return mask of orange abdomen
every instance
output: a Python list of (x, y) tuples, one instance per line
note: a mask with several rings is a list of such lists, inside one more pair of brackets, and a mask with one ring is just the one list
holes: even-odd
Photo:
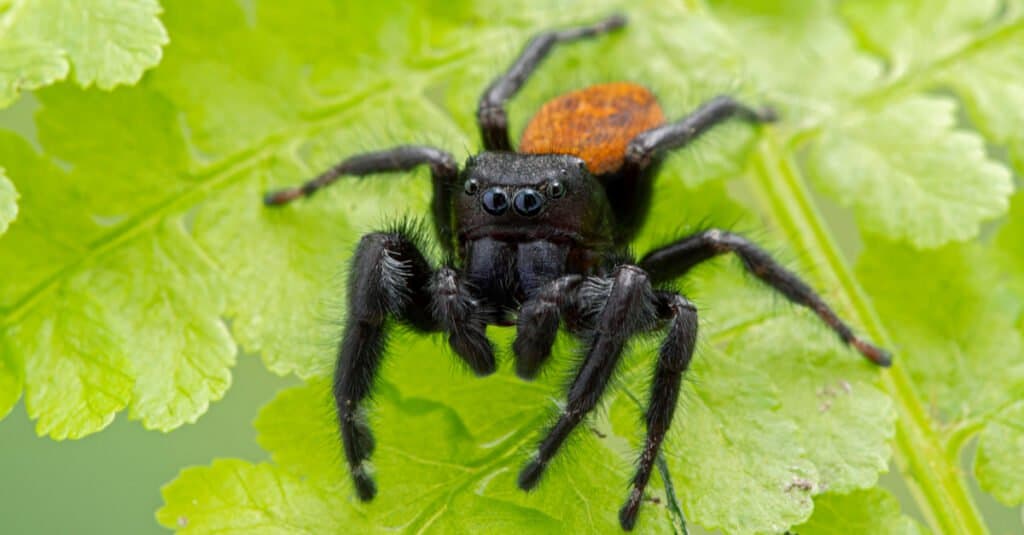
[(628, 143), (639, 133), (663, 124), (665, 120), (661, 108), (653, 94), (643, 86), (624, 82), (597, 85), (563, 95), (544, 104), (524, 130), (519, 147), (520, 152), (534, 154), (567, 154), (582, 158), (593, 175), (600, 175), (616, 171), (622, 166)]

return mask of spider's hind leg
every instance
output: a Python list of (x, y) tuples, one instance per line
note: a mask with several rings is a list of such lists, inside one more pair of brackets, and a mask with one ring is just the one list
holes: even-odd
[(716, 126), (734, 118), (751, 123), (763, 123), (776, 121), (776, 113), (770, 108), (754, 109), (728, 96), (718, 96), (704, 103), (691, 113), (678, 121), (665, 124), (640, 133), (629, 144), (625, 158), (625, 168), (637, 171), (643, 170), (651, 164), (659, 153), (683, 147), (689, 144)]
[(485, 150), (512, 150), (508, 134), (508, 119), (504, 106), (506, 101), (518, 92), (532, 73), (550, 52), (556, 44), (570, 42), (603, 34), (621, 28), (627, 23), (624, 15), (616, 14), (592, 25), (542, 32), (531, 39), (508, 70), (496, 79), (487, 87), (478, 104), (477, 117)]
[(775, 113), (769, 108), (755, 109), (727, 96), (720, 96), (704, 103), (688, 115), (674, 122), (669, 122), (641, 132), (631, 139), (627, 146), (622, 166), (617, 170), (602, 177), (608, 198), (611, 202), (617, 227), (617, 241), (622, 244), (628, 243), (643, 225), (650, 209), (654, 186), (653, 182), (665, 153), (685, 147), (715, 127), (735, 119), (751, 123), (761, 123), (775, 120)]

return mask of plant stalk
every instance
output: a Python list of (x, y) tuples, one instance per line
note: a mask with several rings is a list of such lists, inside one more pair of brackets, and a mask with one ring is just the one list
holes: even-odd
[[(821, 215), (812, 201), (800, 170), (790, 155), (781, 150), (772, 132), (767, 130), (752, 159), (755, 175), (754, 185), (764, 207), (786, 236), (795, 242), (814, 259), (818, 281), (826, 287), (839, 289), (836, 301), (837, 308), (854, 324), (860, 326), (873, 340), (890, 349), (895, 349), (895, 345), (840, 252)], [(902, 365), (897, 351), (893, 367), (881, 372), (881, 383), (893, 400), (898, 414), (895, 441), (896, 463), (919, 507), (933, 531), (937, 533), (983, 535), (989, 532), (972, 499), (956, 455), (949, 455), (906, 370)]]

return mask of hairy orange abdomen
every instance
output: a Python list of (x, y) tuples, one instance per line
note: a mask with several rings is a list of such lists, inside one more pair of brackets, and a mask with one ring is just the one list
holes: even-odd
[(616, 82), (596, 85), (560, 96), (544, 104), (524, 130), (519, 148), (520, 152), (535, 154), (567, 154), (582, 158), (593, 175), (600, 175), (616, 171), (622, 166), (628, 143), (639, 133), (663, 124), (665, 120), (661, 108), (653, 94), (643, 86), (626, 82)]

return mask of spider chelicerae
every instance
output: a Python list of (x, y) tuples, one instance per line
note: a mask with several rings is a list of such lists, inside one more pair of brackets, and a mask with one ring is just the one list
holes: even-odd
[(386, 349), (386, 334), (393, 321), (420, 331), (446, 333), (453, 352), (481, 377), (496, 371), (495, 350), (485, 331), (488, 325), (517, 326), (513, 349), (516, 373), (525, 380), (533, 379), (549, 357), (560, 327), (580, 339), (584, 355), (568, 388), (564, 408), (518, 476), (521, 489), (532, 489), (559, 448), (601, 399), (631, 336), (658, 328), (666, 332), (658, 353), (646, 413), (646, 435), (625, 505), (619, 511), (620, 524), (627, 531), (634, 526), (642, 497), (677, 405), (682, 378), (692, 358), (698, 330), (697, 308), (681, 294), (660, 287), (702, 262), (724, 253), (735, 253), (749, 272), (794, 303), (808, 307), (845, 342), (877, 365), (889, 366), (890, 355), (853, 332), (808, 285), (743, 236), (717, 229), (704, 230), (632, 259), (625, 252), (649, 210), (655, 171), (666, 152), (685, 146), (713, 127), (733, 118), (757, 124), (776, 119), (770, 108), (753, 109), (727, 96), (715, 97), (678, 121), (667, 122), (652, 92), (636, 83), (602, 83), (547, 102), (526, 126), (517, 151), (511, 149), (504, 106), (556, 45), (592, 37), (623, 28), (627, 19), (616, 14), (593, 25), (543, 32), (532, 38), (508, 70), (490, 84), (479, 101), (477, 116), (485, 151), (468, 158), (461, 172), (452, 155), (434, 147), (409, 145), (351, 156), (304, 185), (267, 194), (266, 205), (282, 205), (315, 192), (343, 177), (409, 170), (424, 164), (431, 169), (433, 189), (432, 218), (436, 236), (450, 261), (435, 269), (425, 257), (414, 233), (402, 228), (363, 235), (353, 257), (348, 282), (348, 313), (337, 357), (333, 388), (344, 451), (358, 498), (369, 501), (377, 489), (367, 466), (375, 442), (362, 412)]

